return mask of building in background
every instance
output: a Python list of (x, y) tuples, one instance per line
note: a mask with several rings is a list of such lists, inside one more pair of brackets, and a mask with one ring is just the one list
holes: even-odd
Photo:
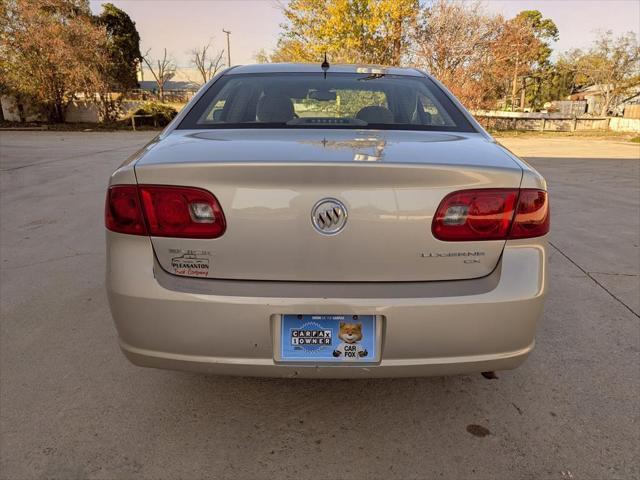
[[(603, 95), (605, 86), (599, 84), (586, 87), (576, 92), (569, 96), (569, 100), (576, 102), (586, 102), (586, 110), (583, 112), (589, 115), (598, 116), (601, 111), (604, 100)], [(629, 109), (626, 107), (640, 104), (640, 85), (631, 89), (623, 95), (620, 95), (613, 100), (609, 109), (610, 116), (624, 116), (630, 118), (640, 118), (640, 116), (628, 117), (629, 114), (634, 114), (638, 109), (636, 106)]]

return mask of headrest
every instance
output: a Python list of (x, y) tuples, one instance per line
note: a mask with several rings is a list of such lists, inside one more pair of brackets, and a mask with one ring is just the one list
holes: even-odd
[(365, 121), (369, 123), (373, 123), (388, 124), (394, 123), (394, 116), (392, 112), (385, 107), (379, 106), (366, 106), (357, 112), (356, 117), (357, 119)]
[(294, 118), (294, 107), (291, 100), (288, 96), (281, 94), (271, 93), (263, 96), (258, 102), (256, 110), (256, 117), (258, 121), (268, 123), (284, 123)]

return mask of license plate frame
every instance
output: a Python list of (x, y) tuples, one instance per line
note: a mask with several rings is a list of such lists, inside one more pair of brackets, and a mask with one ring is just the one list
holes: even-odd
[[(281, 314), (275, 319), (274, 360), (279, 363), (342, 365), (357, 365), (379, 363), (380, 359), (382, 332), (382, 320), (380, 316), (374, 315), (344, 314)], [(344, 323), (342, 339), (340, 337), (341, 322)]]

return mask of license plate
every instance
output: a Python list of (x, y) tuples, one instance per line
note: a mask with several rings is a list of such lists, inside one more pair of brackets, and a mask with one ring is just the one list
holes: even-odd
[(377, 328), (375, 315), (281, 315), (281, 332), (280, 361), (286, 361), (351, 363), (356, 362), (375, 362), (378, 358)]

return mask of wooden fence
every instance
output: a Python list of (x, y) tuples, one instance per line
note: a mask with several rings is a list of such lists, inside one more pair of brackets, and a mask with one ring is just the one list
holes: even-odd
[(615, 131), (640, 132), (640, 120), (635, 119), (612, 117), (590, 117), (562, 116), (557, 114), (539, 113), (500, 112), (475, 112), (474, 117), (485, 129), (496, 131), (510, 130), (571, 132), (580, 131)]
[[(195, 91), (189, 90), (174, 90), (168, 89), (164, 91), (164, 102), (170, 102), (185, 103), (191, 99), (195, 93)], [(145, 101), (152, 100), (159, 101), (159, 96), (157, 91), (153, 91), (137, 89), (133, 89), (127, 93), (127, 99), (132, 100), (141, 100)]]

